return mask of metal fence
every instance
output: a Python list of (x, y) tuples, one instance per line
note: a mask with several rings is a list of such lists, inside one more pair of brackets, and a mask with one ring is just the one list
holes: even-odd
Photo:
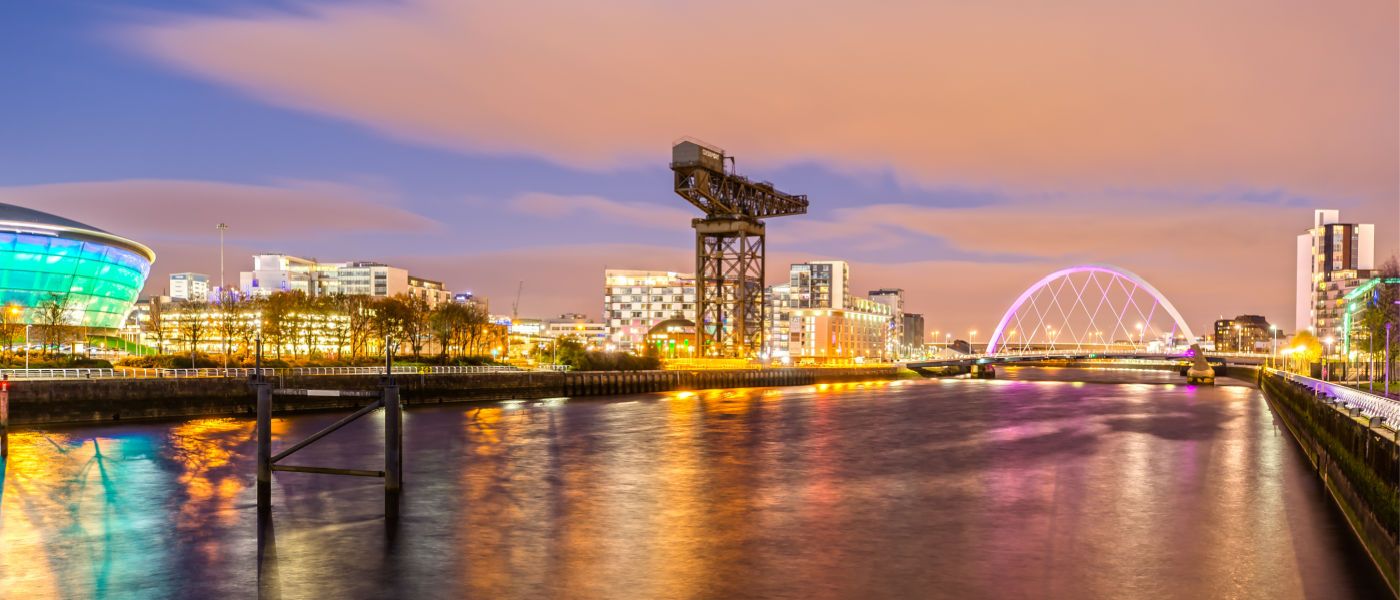
[(1337, 384), (1323, 381), (1294, 373), (1270, 368), (1265, 368), (1266, 373), (1277, 375), (1290, 382), (1310, 390), (1316, 396), (1341, 403), (1344, 408), (1357, 408), (1361, 414), (1370, 417), (1380, 417), (1384, 419), (1382, 425), (1393, 430), (1400, 430), (1400, 402), (1385, 397)]
[(33, 369), (0, 369), (0, 377), (7, 379), (73, 379), (108, 378), (119, 376), (113, 369), (107, 368), (35, 368)]

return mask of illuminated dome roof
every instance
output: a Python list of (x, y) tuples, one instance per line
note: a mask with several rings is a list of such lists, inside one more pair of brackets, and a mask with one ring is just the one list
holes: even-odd
[(131, 310), (148, 277), (155, 255), (147, 245), (79, 222), (32, 209), (0, 203), (0, 304), (8, 312), (19, 311), (22, 323), (37, 323), (40, 309), (52, 302), (62, 302), (65, 307), (65, 318), (70, 324), (107, 329), (119, 328)]
[(88, 230), (104, 233), (108, 233), (103, 230), (75, 221), (33, 209), (4, 203), (0, 203), (0, 221), (20, 222)]

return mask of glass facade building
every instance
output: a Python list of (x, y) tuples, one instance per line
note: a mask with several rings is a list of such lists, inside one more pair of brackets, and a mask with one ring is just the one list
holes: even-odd
[(0, 204), (0, 303), (6, 311), (17, 311), (25, 323), (39, 323), (39, 308), (51, 300), (66, 305), (68, 324), (98, 328), (118, 328), (122, 324), (144, 285), (154, 259), (154, 253), (144, 245), (71, 220), (11, 205)]

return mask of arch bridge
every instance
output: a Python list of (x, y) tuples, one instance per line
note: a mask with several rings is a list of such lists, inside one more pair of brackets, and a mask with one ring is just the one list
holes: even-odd
[(1141, 277), (1123, 268), (1101, 264), (1085, 264), (1062, 269), (1049, 274), (1030, 286), (1015, 299), (1001, 318), (986, 344), (985, 352), (952, 356), (908, 365), (912, 368), (1055, 359), (1134, 359), (1179, 360), (1186, 357), (1195, 335), (1177, 309), (1162, 292)]

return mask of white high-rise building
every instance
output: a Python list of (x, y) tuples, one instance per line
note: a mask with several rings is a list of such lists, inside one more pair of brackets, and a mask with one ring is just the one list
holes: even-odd
[(209, 276), (201, 273), (186, 272), (184, 273), (174, 273), (169, 276), (169, 287), (168, 294), (172, 299), (197, 302), (204, 302), (209, 300)]
[(652, 327), (666, 320), (678, 318), (694, 323), (696, 316), (696, 292), (694, 275), (674, 272), (618, 269), (606, 269), (605, 274), (604, 303), (604, 320), (607, 325), (609, 342), (617, 349), (630, 351), (642, 348), (646, 336)]
[(1374, 224), (1341, 223), (1338, 210), (1315, 210), (1312, 228), (1297, 237), (1296, 254), (1296, 303), (1295, 326), (1298, 331), (1310, 330), (1322, 338), (1335, 335), (1340, 340), (1345, 308), (1342, 298), (1350, 291), (1374, 276)]
[(902, 346), (904, 335), (904, 290), (900, 288), (883, 288), (869, 292), (869, 299), (889, 307), (892, 312), (890, 341), (892, 355), (896, 357), (902, 356), (906, 353)]

